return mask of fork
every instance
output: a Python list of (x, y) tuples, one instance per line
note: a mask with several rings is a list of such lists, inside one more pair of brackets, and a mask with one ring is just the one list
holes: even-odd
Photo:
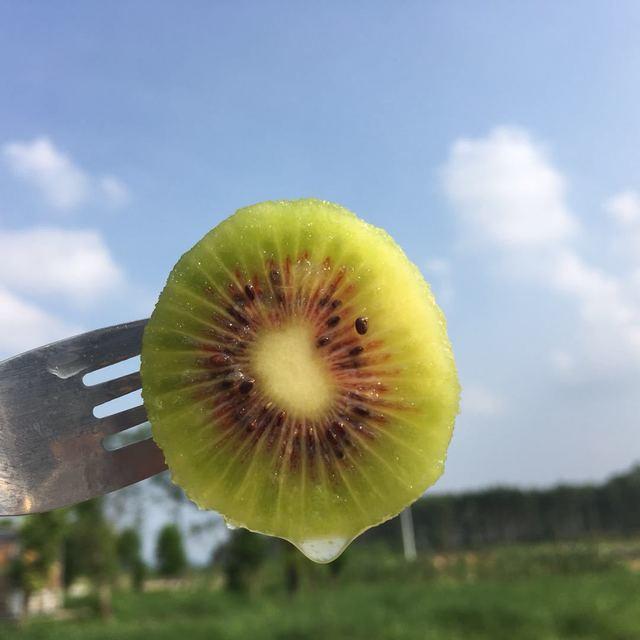
[(150, 438), (110, 451), (103, 445), (106, 437), (144, 423), (147, 419), (144, 406), (138, 406), (101, 418), (94, 417), (93, 409), (97, 406), (141, 388), (140, 371), (90, 386), (82, 381), (86, 374), (138, 355), (141, 348), (142, 334), (147, 320), (139, 320), (93, 331), (29, 351), (0, 363), (0, 515), (17, 515), (42, 512), (69, 505), (116, 490), (161, 472), (166, 468), (162, 453)]

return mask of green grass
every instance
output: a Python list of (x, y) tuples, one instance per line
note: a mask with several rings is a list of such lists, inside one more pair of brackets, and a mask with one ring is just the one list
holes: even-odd
[(374, 582), (344, 577), (334, 583), (329, 579), (307, 583), (301, 592), (292, 597), (279, 593), (238, 596), (221, 591), (197, 590), (136, 594), (119, 592), (114, 599), (115, 617), (107, 624), (97, 620), (55, 622), (35, 619), (23, 629), (0, 629), (1, 639), (78, 640), (118, 639), (123, 640), (246, 640), (310, 640), (330, 638), (392, 640), (416, 639), (435, 640), (548, 640), (564, 638), (586, 640), (640, 640), (640, 575), (615, 568), (592, 572), (573, 572), (562, 575), (541, 575), (525, 578), (479, 578), (463, 581), (449, 577), (423, 578), (413, 569), (404, 580), (401, 572), (394, 570)]

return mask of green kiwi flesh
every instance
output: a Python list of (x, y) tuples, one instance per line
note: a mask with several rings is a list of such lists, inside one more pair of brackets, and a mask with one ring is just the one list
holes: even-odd
[(325, 562), (337, 557), (359, 533), (394, 516), (423, 493), (441, 475), (459, 403), (459, 385), (444, 318), (421, 274), (387, 233), (366, 223), (336, 204), (309, 199), (261, 203), (242, 209), (218, 225), (181, 258), (172, 271), (144, 333), (141, 369), (144, 399), (154, 438), (162, 449), (173, 479), (199, 507), (219, 511), (231, 525), (285, 538), (313, 560)]

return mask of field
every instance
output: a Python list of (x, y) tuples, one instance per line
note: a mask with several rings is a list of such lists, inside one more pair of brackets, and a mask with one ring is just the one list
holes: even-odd
[(260, 575), (256, 589), (242, 595), (208, 587), (202, 579), (181, 590), (140, 593), (119, 592), (114, 595), (114, 620), (105, 623), (91, 618), (62, 621), (32, 620), (22, 629), (0, 629), (2, 640), (96, 640), (100, 639), (143, 640), (207, 639), (234, 640), (372, 639), (479, 640), (549, 640), (561, 638), (591, 640), (640, 640), (640, 577), (623, 546), (513, 548), (477, 554), (470, 553), (422, 559), (408, 569), (400, 557), (372, 551), (350, 555), (337, 578), (328, 568), (302, 566), (303, 581), (298, 592), (288, 596), (276, 580), (276, 564)]

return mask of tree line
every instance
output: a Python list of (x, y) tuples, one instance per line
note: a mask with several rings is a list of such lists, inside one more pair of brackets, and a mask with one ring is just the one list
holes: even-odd
[[(570, 540), (598, 536), (627, 536), (640, 533), (640, 464), (628, 472), (612, 477), (603, 484), (575, 486), (565, 485), (543, 490), (530, 490), (507, 488), (492, 488), (480, 491), (457, 494), (427, 495), (412, 506), (417, 549), (423, 552), (481, 547), (500, 544)], [(367, 532), (365, 539), (369, 541), (383, 541), (396, 548), (399, 543), (399, 522), (394, 519)]]

